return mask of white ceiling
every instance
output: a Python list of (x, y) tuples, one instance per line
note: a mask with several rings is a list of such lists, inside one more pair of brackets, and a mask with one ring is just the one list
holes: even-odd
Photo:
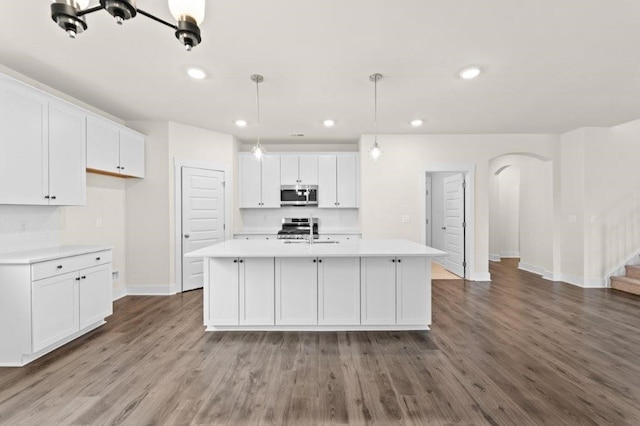
[[(87, 16), (88, 30), (72, 41), (51, 21), (48, 0), (0, 1), (0, 63), (125, 120), (170, 120), (233, 134), (245, 141), (255, 137), (255, 87), (248, 77), (257, 72), (266, 78), (261, 87), (262, 119), (261, 134), (265, 140), (291, 141), (290, 133), (305, 133), (295, 141), (352, 141), (373, 129), (373, 85), (367, 77), (376, 71), (386, 76), (379, 84), (379, 129), (381, 133), (504, 133), (561, 132), (584, 126), (608, 126), (640, 118), (640, 3), (636, 0), (392, 0), (208, 0), (201, 45), (187, 53), (174, 37), (172, 30), (140, 16), (119, 28), (104, 10)], [(138, 7), (171, 21), (166, 0), (137, 0)], [(486, 72), (475, 81), (462, 81), (456, 73), (470, 63), (482, 66)], [(184, 74), (187, 66), (198, 65), (210, 74), (205, 81), (192, 81)], [(417, 117), (427, 120), (421, 129), (412, 129), (407, 122)], [(241, 130), (233, 124), (237, 118), (246, 118), (251, 125)], [(336, 127), (327, 129), (320, 124), (325, 117), (336, 120)]]

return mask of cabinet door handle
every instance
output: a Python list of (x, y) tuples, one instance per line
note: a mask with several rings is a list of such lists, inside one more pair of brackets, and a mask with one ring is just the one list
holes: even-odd
[(96, 257), (96, 261), (100, 261), (101, 259), (101, 257)]
[(49, 195), (45, 195), (44, 198), (46, 199), (50, 199), (50, 196)]
[(235, 258), (233, 262), (236, 263), (239, 261), (236, 259)]
[(313, 259), (313, 263), (316, 263), (317, 260), (315, 259)]
[(319, 259), (318, 262), (321, 263), (322, 263), (322, 259)]
[(80, 281), (81, 278), (80, 277), (76, 277), (75, 279), (76, 281)]
[(396, 260), (394, 259), (392, 259), (392, 261), (394, 264)]
[(84, 276), (81, 276), (81, 279), (85, 279), (88, 277)]
[(51, 196), (51, 199), (55, 200), (57, 197), (55, 196)]
[(401, 259), (398, 259), (397, 262), (400, 263), (401, 263)]
[(57, 265), (57, 269), (61, 269), (64, 267), (61, 265)]
[(121, 167), (120, 166), (117, 166), (115, 167), (119, 170)]
[(243, 259), (240, 259), (239, 262), (242, 263), (243, 263)]
[(186, 239), (190, 238), (190, 234), (185, 234), (184, 237)]

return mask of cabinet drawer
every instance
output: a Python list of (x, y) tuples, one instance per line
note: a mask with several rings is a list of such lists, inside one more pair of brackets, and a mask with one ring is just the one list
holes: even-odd
[(112, 252), (109, 250), (76, 256), (69, 257), (43, 262), (32, 264), (32, 280), (37, 280), (71, 272), (90, 267), (104, 264), (112, 262)]

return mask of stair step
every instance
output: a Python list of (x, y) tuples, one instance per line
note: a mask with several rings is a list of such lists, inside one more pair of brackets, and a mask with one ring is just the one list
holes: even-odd
[(624, 268), (626, 268), (626, 276), (630, 278), (640, 279), (640, 266), (638, 265), (628, 265)]
[(640, 279), (633, 278), (627, 277), (611, 277), (611, 287), (618, 290), (638, 295), (640, 295)]

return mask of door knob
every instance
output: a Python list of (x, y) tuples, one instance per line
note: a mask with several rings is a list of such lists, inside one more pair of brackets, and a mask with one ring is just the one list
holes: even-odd
[(191, 237), (190, 236), (189, 234), (185, 234), (184, 237), (185, 238), (187, 239)]

